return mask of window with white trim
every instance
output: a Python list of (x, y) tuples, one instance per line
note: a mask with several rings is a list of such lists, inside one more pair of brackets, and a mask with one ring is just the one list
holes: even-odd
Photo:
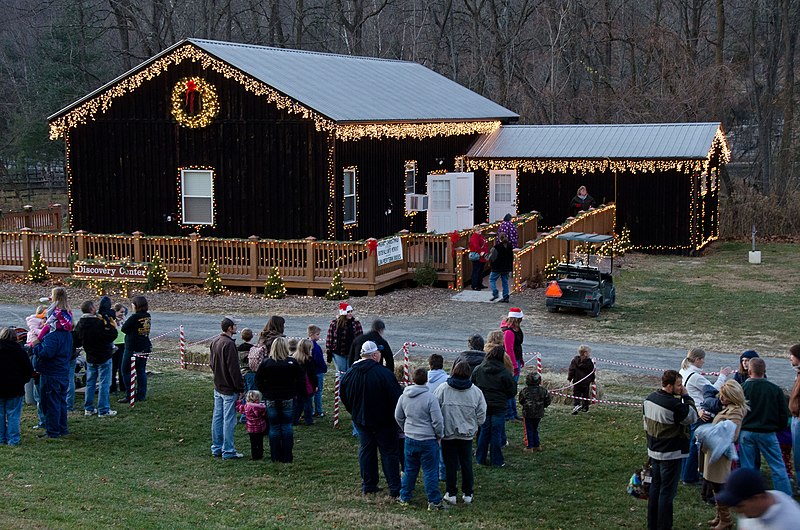
[(348, 168), (344, 170), (343, 178), (344, 186), (344, 224), (347, 225), (356, 223), (357, 215), (357, 211), (356, 168)]
[(214, 225), (213, 184), (214, 170), (188, 169), (181, 169), (181, 223), (185, 225)]
[(417, 165), (416, 161), (406, 161), (405, 166), (405, 194), (415, 194), (415, 183), (416, 179)]

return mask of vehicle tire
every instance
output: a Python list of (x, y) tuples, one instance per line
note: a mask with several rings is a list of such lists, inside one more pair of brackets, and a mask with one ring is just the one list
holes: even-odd
[(547, 311), (551, 313), (557, 313), (558, 311), (558, 306), (547, 306)]
[(616, 295), (615, 290), (612, 290), (611, 295), (607, 304), (607, 307), (612, 307), (615, 305)]
[(594, 302), (593, 300), (591, 307), (590, 312), (589, 312), (592, 317), (596, 317), (599, 316), (601, 305), (599, 301), (595, 300)]

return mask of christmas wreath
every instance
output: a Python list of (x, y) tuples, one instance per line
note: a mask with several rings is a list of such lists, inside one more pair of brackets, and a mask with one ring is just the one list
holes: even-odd
[(219, 102), (216, 90), (213, 86), (202, 79), (195, 77), (181, 79), (173, 88), (171, 101), (172, 107), (172, 115), (180, 125), (191, 128), (198, 128), (207, 127), (216, 116), (219, 110)]

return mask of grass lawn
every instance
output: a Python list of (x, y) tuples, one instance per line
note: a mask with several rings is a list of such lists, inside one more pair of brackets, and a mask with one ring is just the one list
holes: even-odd
[[(2, 470), (0, 528), (132, 527), (137, 528), (330, 528), (416, 528), (644, 528), (646, 503), (628, 496), (625, 487), (633, 469), (645, 461), (646, 447), (639, 408), (594, 406), (589, 414), (572, 417), (568, 405), (552, 405), (540, 428), (544, 452), (529, 454), (522, 451), (521, 423), (508, 423), (511, 446), (505, 450), (507, 465), (503, 470), (476, 466), (476, 488), (474, 504), (438, 513), (427, 513), (421, 478), (411, 508), (402, 508), (382, 495), (361, 498), (356, 439), (350, 435), (348, 414), (343, 414), (342, 429), (331, 428), (332, 385), (328, 379), (325, 393), (326, 417), (313, 426), (295, 428), (295, 464), (283, 465), (249, 460), (249, 441), (242, 426), (237, 426), (236, 447), (248, 457), (241, 461), (226, 462), (210, 457), (210, 420), (212, 405), (212, 383), (209, 375), (175, 370), (153, 362), (149, 367), (165, 371), (151, 377), (148, 400), (132, 409), (119, 404), (119, 416), (109, 419), (69, 417), (71, 435), (59, 440), (38, 439), (31, 427), (36, 421), (33, 407), (24, 407), (22, 444), (19, 448), (0, 447)], [(680, 487), (676, 505), (675, 528), (695, 528), (710, 517), (712, 510), (700, 502), (698, 489)]]
[(617, 306), (608, 311), (604, 309), (598, 319), (583, 319), (582, 332), (602, 336), (604, 342), (636, 342), (655, 346), (686, 347), (698, 344), (715, 351), (734, 352), (752, 349), (769, 354), (783, 356), (788, 346), (797, 342), (797, 309), (800, 305), (800, 261), (797, 257), (800, 250), (796, 244), (771, 244), (762, 246), (762, 265), (748, 264), (747, 253), (750, 248), (746, 243), (717, 243), (703, 257), (658, 256), (634, 255), (615, 279), (617, 287)]

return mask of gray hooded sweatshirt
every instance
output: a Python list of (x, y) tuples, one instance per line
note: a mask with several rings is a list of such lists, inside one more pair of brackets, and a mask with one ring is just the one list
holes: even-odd
[(444, 427), (443, 418), (439, 403), (426, 385), (412, 385), (405, 388), (397, 403), (395, 411), (395, 418), (398, 424), (405, 434), (405, 436), (419, 441), (439, 438), (443, 437)]

